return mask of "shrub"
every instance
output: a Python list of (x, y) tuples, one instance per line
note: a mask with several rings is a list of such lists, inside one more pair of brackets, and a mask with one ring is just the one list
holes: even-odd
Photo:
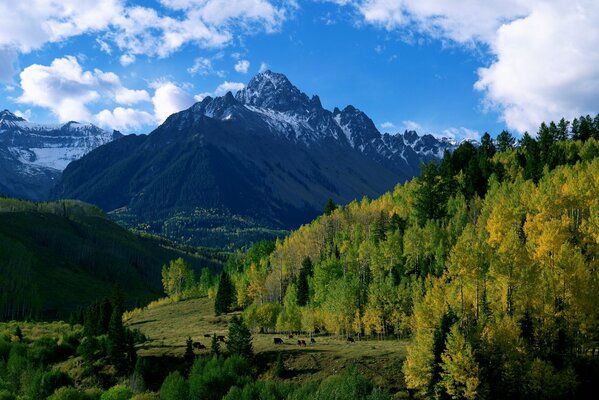
[(32, 362), (47, 365), (51, 364), (57, 361), (58, 357), (59, 351), (58, 345), (55, 340), (49, 337), (42, 337), (31, 344), (28, 350), (28, 356)]
[(16, 396), (7, 390), (0, 390), (0, 400), (16, 400)]
[(173, 372), (167, 376), (167, 377), (164, 381), (160, 390), (160, 400), (184, 400), (189, 398), (189, 387), (187, 383), (183, 377), (177, 372)]
[(52, 370), (43, 374), (41, 378), (41, 392), (44, 398), (48, 396), (55, 392), (56, 389), (67, 386), (71, 386), (73, 383), (72, 379), (65, 373), (61, 371), (56, 370)]
[(130, 400), (133, 395), (129, 388), (123, 385), (116, 385), (111, 388), (103, 394), (100, 398), (100, 400)]
[(88, 397), (84, 394), (71, 387), (61, 387), (54, 392), (47, 400), (88, 400)]
[(190, 374), (189, 381), (190, 398), (195, 399), (215, 400), (220, 399), (229, 391), (232, 386), (237, 386), (242, 387), (251, 381), (249, 376), (250, 366), (248, 361), (242, 357), (234, 355), (224, 360), (221, 358), (214, 357), (210, 359), (200, 358), (195, 361)]
[(142, 393), (134, 395), (131, 399), (132, 400), (159, 400), (160, 398), (159, 394), (155, 393), (147, 392), (146, 393)]

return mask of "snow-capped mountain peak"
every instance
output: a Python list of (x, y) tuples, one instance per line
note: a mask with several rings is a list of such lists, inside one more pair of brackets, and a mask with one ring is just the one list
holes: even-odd
[(5, 109), (0, 114), (0, 164), (5, 165), (4, 170), (0, 172), (0, 187), (9, 188), (9, 192), (3, 194), (34, 199), (42, 199), (52, 182), (66, 167), (69, 163), (80, 158), (95, 148), (121, 136), (118, 132), (108, 132), (90, 123), (82, 123), (71, 121), (64, 124), (40, 124), (29, 122)]
[(192, 117), (196, 120), (203, 116), (225, 121), (237, 121), (247, 126), (257, 127), (254, 132), (264, 134), (268, 133), (302, 143), (308, 147), (317, 146), (323, 141), (330, 140), (342, 146), (348, 146), (355, 150), (373, 157), (400, 164), (407, 164), (416, 171), (421, 162), (442, 157), (445, 150), (453, 150), (454, 144), (446, 140), (436, 138), (431, 135), (419, 136), (415, 131), (407, 131), (398, 135), (381, 134), (372, 120), (362, 111), (351, 105), (346, 106), (342, 111), (336, 106), (332, 112), (323, 108), (319, 97), (315, 95), (310, 98), (291, 83), (285, 75), (268, 70), (253, 77), (246, 87), (233, 96), (229, 91), (225, 96), (213, 98), (208, 97), (190, 108)]
[(277, 73), (268, 70), (253, 77), (245, 88), (237, 92), (236, 98), (240, 103), (261, 108), (267, 108), (282, 112), (291, 111), (302, 114), (307, 113), (311, 107), (311, 102), (307, 95), (302, 92), (290, 82), (285, 75)]

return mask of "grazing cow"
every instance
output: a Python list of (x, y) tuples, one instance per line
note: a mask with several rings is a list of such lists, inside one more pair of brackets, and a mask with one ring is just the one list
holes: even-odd
[(311, 338), (310, 341), (312, 343), (316, 343), (315, 339), (313, 338)]
[(292, 339), (294, 337), (293, 334), (289, 334), (288, 337), (290, 339)]
[(199, 342), (194, 342), (193, 344), (193, 348), (196, 349), (200, 350), (205, 349), (206, 349), (206, 346), (202, 344)]
[(213, 336), (210, 334), (204, 334), (204, 337), (206, 338), (210, 338)]
[(353, 338), (351, 337), (347, 337), (347, 342), (352, 343), (354, 343), (355, 342)]
[(221, 335), (222, 336), (217, 336), (217, 340), (224, 343), (225, 341), (225, 337)]
[(283, 344), (284, 343), (282, 339), (280, 338), (274, 338), (273, 340), (275, 345), (279, 344)]
[(298, 347), (299, 346), (306, 346), (306, 344), (305, 340), (297, 340)]

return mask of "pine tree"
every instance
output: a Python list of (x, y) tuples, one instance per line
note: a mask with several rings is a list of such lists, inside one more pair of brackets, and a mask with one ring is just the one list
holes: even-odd
[(386, 234), (387, 220), (382, 210), (373, 222), (371, 235), (376, 245), (377, 244), (382, 241), (386, 240)]
[(313, 267), (311, 259), (307, 255), (302, 262), (302, 264), (298, 278), (297, 287), (297, 304), (300, 306), (304, 306), (308, 303), (310, 294), (309, 292), (310, 288), (309, 287), (308, 278), (313, 275)]
[(218, 356), (220, 353), (220, 342), (217, 337), (216, 334), (213, 334), (211, 341), (211, 352), (214, 356)]
[(327, 215), (327, 216), (332, 214), (338, 207), (338, 206), (333, 200), (329, 198), (325, 206), (324, 210), (324, 214)]
[(515, 144), (515, 139), (508, 131), (504, 130), (497, 136), (497, 146), (499, 151), (502, 152), (506, 151), (513, 148)]
[(234, 298), (233, 299), (234, 290), (233, 286), (227, 273), (223, 270), (221, 274), (217, 292), (215, 299), (215, 313), (217, 316), (224, 313), (228, 313), (233, 302)]
[(184, 359), (188, 365), (192, 364), (195, 357), (195, 355), (193, 349), (193, 342), (190, 336), (186, 341), (186, 347), (184, 355)]
[(109, 298), (104, 298), (100, 304), (99, 308), (98, 319), (99, 317), (98, 323), (100, 330), (99, 334), (104, 334), (108, 332), (110, 321), (112, 315), (113, 307), (111, 302)]
[(227, 347), (230, 354), (237, 354), (247, 359), (251, 359), (253, 355), (252, 342), (252, 336), (250, 331), (241, 318), (237, 316), (233, 316), (229, 324), (228, 340)]
[(17, 325), (15, 329), (14, 335), (19, 341), (20, 343), (23, 339), (23, 336), (21, 328)]
[(107, 348), (108, 352), (108, 356), (111, 364), (115, 366), (118, 374), (122, 375), (127, 372), (127, 337), (125, 329), (122, 322), (122, 315), (116, 307), (115, 307), (112, 314), (109, 326), (108, 335), (108, 344)]

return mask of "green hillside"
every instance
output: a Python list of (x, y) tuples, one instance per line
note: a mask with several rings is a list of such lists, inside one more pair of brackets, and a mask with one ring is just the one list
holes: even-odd
[(64, 317), (77, 306), (84, 305), (110, 294), (114, 285), (119, 284), (124, 290), (127, 302), (131, 305), (158, 297), (161, 293), (160, 268), (171, 259), (184, 256), (196, 270), (206, 266), (214, 270), (219, 269), (218, 253), (186, 255), (182, 250), (167, 246), (168, 242), (162, 242), (150, 237), (139, 237), (107, 219), (98, 208), (80, 202), (66, 201), (47, 203), (33, 203), (0, 198), (0, 319), (45, 318)]

